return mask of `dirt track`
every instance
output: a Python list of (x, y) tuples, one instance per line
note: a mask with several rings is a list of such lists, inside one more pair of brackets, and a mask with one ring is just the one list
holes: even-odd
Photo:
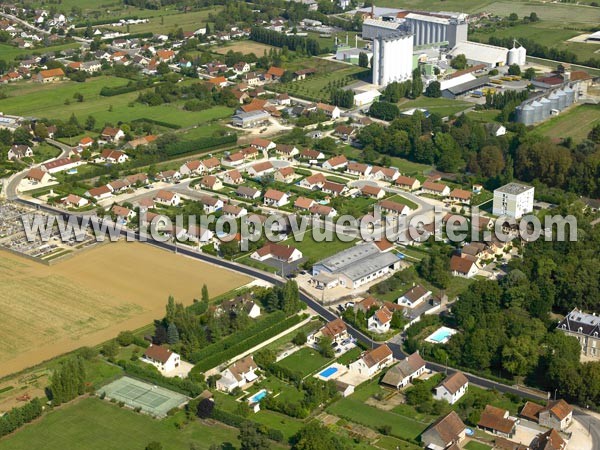
[(93, 346), (116, 336), (119, 331), (139, 328), (162, 316), (168, 296), (173, 295), (177, 301), (187, 304), (200, 297), (202, 285), (207, 283), (211, 297), (249, 283), (249, 278), (214, 266), (137, 243), (119, 243), (105, 245), (49, 267), (0, 251), (0, 349), (0, 377), (21, 370), (82, 346)]

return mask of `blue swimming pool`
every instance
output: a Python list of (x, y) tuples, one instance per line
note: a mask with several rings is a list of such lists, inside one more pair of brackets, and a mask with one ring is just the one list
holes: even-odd
[(321, 377), (326, 379), (330, 377), (338, 371), (339, 370), (335, 367), (329, 367), (327, 368), (318, 374), (321, 376)]
[(248, 399), (250, 403), (257, 403), (265, 397), (267, 396), (267, 391), (263, 389)]
[(445, 327), (441, 327), (432, 334), (426, 338), (426, 341), (434, 343), (445, 343), (449, 340), (452, 335), (457, 331), (450, 328)]

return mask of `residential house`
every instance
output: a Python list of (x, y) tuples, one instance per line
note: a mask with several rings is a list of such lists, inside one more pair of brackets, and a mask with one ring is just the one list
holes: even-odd
[(361, 358), (349, 365), (349, 370), (360, 375), (370, 378), (378, 372), (393, 363), (393, 354), (390, 348), (385, 343), (373, 349), (365, 352), (364, 352)]
[(331, 158), (326, 161), (322, 165), (324, 169), (331, 170), (339, 170), (344, 168), (348, 165), (348, 161), (346, 157), (344, 155), (340, 155)]
[(42, 83), (48, 83), (52, 82), (59, 81), (65, 78), (65, 74), (62, 68), (54, 68), (56, 69), (41, 70), (35, 77), (35, 81)]
[(92, 146), (95, 140), (88, 136), (84, 136), (79, 142), (79, 146), (83, 148), (87, 148)]
[(129, 159), (128, 155), (121, 151), (109, 149), (104, 149), (101, 153), (100, 158), (104, 161), (111, 164), (121, 164), (125, 162)]
[(233, 65), (233, 70), (238, 74), (249, 72), (251, 68), (249, 63), (242, 61), (241, 61)]
[(330, 118), (335, 120), (341, 116), (341, 110), (336, 106), (331, 105), (322, 103), (317, 103), (316, 108), (320, 111), (324, 112), (326, 116)]
[(309, 211), (312, 206), (316, 204), (315, 200), (314, 200), (310, 198), (299, 196), (294, 203), (294, 208), (303, 211)]
[(552, 429), (544, 433), (540, 434), (534, 438), (529, 447), (529, 450), (565, 450), (567, 446), (567, 443), (555, 429)]
[(287, 194), (277, 190), (273, 189), (268, 189), (264, 196), (264, 204), (268, 206), (272, 206), (279, 207), (283, 206), (287, 204), (289, 200)]
[(294, 181), (296, 177), (295, 171), (293, 167), (289, 166), (288, 167), (284, 167), (276, 171), (274, 177), (275, 181), (277, 181), (283, 183), (290, 183)]
[(223, 188), (223, 184), (221, 180), (215, 176), (213, 175), (208, 175), (204, 177), (203, 177), (200, 183), (200, 187), (203, 189), (213, 190), (214, 191), (219, 190)]
[(409, 215), (411, 213), (411, 209), (406, 205), (402, 204), (389, 200), (383, 200), (378, 202), (377, 206), (383, 215), (396, 218), (396, 217)]
[(332, 207), (327, 205), (317, 204), (313, 204), (309, 209), (309, 211), (313, 216), (318, 217), (323, 219), (336, 217), (337, 211)]
[(50, 173), (39, 168), (30, 169), (25, 178), (32, 182), (36, 183), (40, 183), (44, 184), (49, 182), (51, 179)]
[(421, 285), (417, 284), (403, 294), (398, 298), (397, 303), (402, 306), (409, 308), (414, 308), (420, 305), (431, 297), (432, 292), (427, 289)]
[(165, 190), (160, 190), (155, 194), (154, 201), (162, 205), (173, 206), (178, 206), (181, 200), (178, 194), (174, 192)]
[(421, 436), (421, 444), (427, 449), (450, 449), (454, 450), (460, 448), (458, 444), (464, 440), (466, 436), (466, 427), (456, 412), (453, 411), (442, 418), (433, 423)]
[(393, 182), (400, 176), (400, 172), (395, 168), (390, 168), (378, 166), (373, 166), (371, 170), (370, 177), (376, 180), (382, 180), (388, 182)]
[(381, 188), (377, 186), (368, 185), (364, 185), (360, 190), (361, 194), (366, 197), (371, 198), (380, 199), (384, 197), (385, 195), (385, 191)]
[(334, 343), (340, 344), (348, 339), (349, 339), (348, 329), (345, 323), (340, 317), (329, 322), (319, 330), (319, 332), (315, 334), (315, 340), (318, 342), (319, 335), (324, 336), (331, 338), (333, 344)]
[(596, 360), (600, 359), (600, 317), (594, 313), (593, 314), (585, 313), (579, 309), (575, 308), (558, 324), (557, 328), (568, 336), (572, 336), (578, 339), (581, 347), (581, 354), (586, 357)]
[(527, 402), (522, 409), (520, 413), (520, 416), (537, 423), (542, 426), (560, 431), (564, 431), (571, 425), (573, 418), (573, 407), (563, 400), (561, 399), (556, 401), (549, 401), (547, 405), (543, 406), (532, 402)]
[(453, 203), (457, 203), (462, 204), (469, 205), (471, 201), (472, 193), (473, 192), (461, 189), (453, 189), (448, 195), (448, 200)]
[(179, 172), (182, 176), (200, 175), (205, 171), (205, 167), (200, 160), (192, 160), (194, 161), (189, 161), (185, 163), (180, 167)]
[(399, 176), (395, 181), (395, 186), (408, 191), (413, 191), (418, 189), (422, 186), (419, 180), (415, 178), (404, 176)]
[(87, 190), (84, 195), (92, 198), (98, 201), (103, 199), (110, 198), (113, 194), (112, 190), (106, 185), (105, 185)]
[(364, 314), (366, 315), (370, 312), (372, 308), (376, 308), (379, 307), (379, 301), (373, 297), (369, 296), (364, 299), (360, 302), (356, 304), (354, 308), (357, 310), (355, 311), (360, 311)]
[(393, 314), (385, 305), (379, 309), (369, 318), (367, 322), (369, 330), (378, 333), (385, 333), (390, 330), (391, 322)]
[(477, 427), (488, 432), (508, 439), (513, 437), (516, 430), (516, 420), (509, 417), (509, 411), (489, 405), (487, 405), (481, 415)]
[(125, 136), (124, 132), (119, 128), (105, 127), (101, 133), (100, 138), (104, 141), (108, 142), (117, 143)]
[(180, 355), (163, 346), (151, 344), (146, 350), (142, 358), (142, 361), (155, 366), (160, 372), (169, 372), (180, 366)]
[(290, 160), (300, 153), (299, 149), (296, 146), (292, 145), (287, 145), (281, 144), (276, 147), (276, 155), (278, 155), (281, 159), (285, 159)]
[(270, 161), (264, 161), (251, 166), (247, 169), (247, 173), (250, 177), (255, 178), (260, 178), (274, 171), (275, 169), (273, 165)]
[(455, 372), (455, 373), (443, 380), (439, 385), (435, 387), (433, 397), (437, 400), (446, 400), (450, 405), (454, 404), (468, 392), (468, 381), (465, 375), (460, 372)]
[(267, 72), (272, 78), (274, 80), (278, 80), (284, 75), (285, 71), (284, 69), (279, 67), (273, 66), (271, 66)]
[(468, 258), (463, 258), (457, 255), (453, 255), (450, 262), (450, 269), (453, 276), (459, 276), (465, 278), (471, 278), (478, 273), (478, 268), (476, 264), (472, 259)]
[(244, 311), (249, 317), (254, 319), (260, 316), (261, 312), (260, 306), (253, 301), (251, 295), (241, 295), (235, 297), (235, 298), (223, 301), (219, 306), (219, 310), (225, 311), (231, 313), (237, 313), (240, 311)]
[(261, 138), (256, 138), (251, 141), (250, 145), (255, 148), (261, 151), (268, 151), (272, 149), (275, 149), (277, 145), (273, 142), (269, 140)]
[(69, 194), (69, 195), (62, 199), (61, 203), (67, 207), (72, 208), (80, 208), (86, 206), (89, 202), (88, 200), (77, 195), (73, 194)]
[(181, 179), (181, 175), (178, 171), (174, 170), (165, 170), (167, 171), (162, 171), (156, 174), (155, 177), (156, 180), (164, 182), (172, 182)]
[(111, 211), (116, 217), (121, 218), (126, 221), (127, 221), (135, 217), (136, 214), (135, 211), (125, 207), (118, 205), (114, 205), (111, 209)]
[(372, 167), (366, 164), (354, 162), (349, 162), (346, 168), (346, 172), (349, 174), (358, 176), (361, 178), (366, 178), (371, 172)]
[(318, 172), (309, 176), (300, 181), (299, 185), (307, 189), (314, 190), (321, 189), (326, 182), (326, 178), (324, 174)]
[(399, 363), (388, 370), (382, 379), (380, 383), (399, 389), (405, 387), (415, 379), (421, 376), (426, 370), (426, 364), (417, 351), (415, 352), (399, 362)]
[(203, 204), (203, 208), (205, 213), (210, 214), (214, 213), (219, 210), (223, 208), (224, 203), (221, 199), (206, 195), (201, 197), (199, 201)]
[(338, 136), (341, 139), (345, 141), (349, 140), (351, 137), (355, 135), (356, 131), (356, 129), (350, 126), (344, 125), (338, 125), (334, 130), (334, 135)]
[(201, 161), (207, 172), (211, 173), (217, 170), (221, 167), (221, 163), (216, 157), (212, 157)]
[(228, 83), (227, 79), (223, 76), (218, 76), (208, 79), (208, 83), (214, 87), (225, 88), (228, 84)]
[(310, 149), (306, 149), (301, 151), (299, 157), (302, 159), (307, 159), (313, 161), (317, 161), (323, 159), (325, 159), (325, 154), (317, 150)]
[(51, 174), (71, 169), (79, 166), (84, 163), (79, 159), (73, 158), (61, 158), (47, 163), (41, 166), (41, 169)]
[(241, 174), (237, 169), (234, 169), (227, 172), (223, 175), (223, 182), (227, 184), (239, 185), (239, 184), (243, 183), (244, 180)]
[(323, 184), (322, 188), (322, 192), (331, 195), (335, 197), (342, 195), (347, 191), (347, 187), (344, 185), (339, 183), (327, 181), (326, 180)]
[(279, 105), (291, 105), (291, 100), (288, 94), (286, 93), (282, 93), (277, 95), (276, 100)]
[(234, 167), (242, 165), (245, 161), (245, 156), (243, 152), (242, 151), (238, 151), (238, 152), (227, 154), (222, 160), (223, 165)]
[(31, 147), (26, 145), (12, 145), (8, 152), (8, 160), (20, 160), (26, 158), (33, 157), (34, 153)]
[(243, 186), (239, 186), (236, 191), (236, 195), (237, 195), (242, 198), (246, 199), (253, 200), (260, 198), (261, 194), (261, 191), (251, 187)]
[(230, 204), (225, 204), (222, 209), (223, 215), (226, 217), (236, 219), (244, 216), (248, 214), (248, 212), (246, 208)]
[(297, 261), (303, 257), (302, 252), (292, 246), (273, 243), (268, 243), (253, 253), (252, 253), (250, 257), (255, 260), (262, 261), (272, 258), (285, 263), (290, 263)]
[(252, 356), (246, 356), (238, 361), (228, 368), (221, 372), (221, 378), (217, 380), (216, 385), (217, 389), (227, 392), (230, 392), (237, 387), (242, 388), (247, 384), (256, 380), (258, 377), (255, 372), (259, 368), (254, 361)]
[(450, 188), (442, 183), (438, 183), (431, 181), (425, 181), (422, 186), (422, 192), (425, 193), (438, 196), (448, 196), (450, 193)]
[(198, 243), (199, 245), (204, 244), (211, 241), (214, 236), (214, 232), (208, 229), (193, 225), (189, 228), (185, 234), (185, 236), (189, 241)]

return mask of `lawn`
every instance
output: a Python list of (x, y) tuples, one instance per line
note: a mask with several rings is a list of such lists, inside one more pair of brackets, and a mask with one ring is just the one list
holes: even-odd
[(4, 60), (9, 61), (14, 61), (18, 57), (26, 55), (40, 55), (44, 53), (61, 51), (70, 48), (77, 48), (80, 44), (76, 42), (71, 42), (69, 43), (52, 46), (36, 48), (26, 48), (22, 49), (11, 45), (5, 44), (0, 44), (0, 54)]
[(322, 356), (315, 350), (311, 348), (305, 347), (282, 360), (278, 362), (278, 365), (294, 371), (299, 372), (306, 376), (315, 372), (329, 363), (333, 361), (333, 360)]
[[(198, 28), (205, 27), (210, 13), (217, 14), (222, 10), (222, 6), (213, 6), (213, 7), (200, 10), (183, 13), (179, 12), (172, 14), (156, 14), (152, 16), (148, 16), (149, 22), (135, 25), (130, 25), (129, 29), (130, 33), (145, 33), (149, 32), (156, 33), (164, 33), (166, 34), (181, 27), (184, 31), (196, 31)], [(122, 27), (115, 27), (115, 29), (120, 31)]]
[(383, 436), (373, 444), (374, 447), (381, 448), (387, 450), (420, 450), (421, 447), (411, 443), (397, 439), (393, 437), (389, 436)]
[[(135, 101), (140, 92), (135, 92), (109, 97), (100, 96), (100, 90), (105, 86), (109, 87), (124, 86), (128, 81), (115, 77), (102, 76), (89, 79), (83, 83), (79, 83), (68, 81), (54, 84), (20, 83), (7, 87), (4, 92), (9, 96), (2, 100), (4, 113), (65, 120), (73, 114), (82, 122), (89, 114), (96, 119), (96, 127), (100, 128), (106, 123), (129, 122), (133, 120), (146, 118), (169, 123), (183, 127), (191, 126), (227, 117), (232, 113), (232, 109), (223, 106), (219, 106), (198, 112), (185, 111), (175, 104), (167, 104), (149, 107)], [(81, 93), (84, 98), (84, 102), (76, 102), (72, 96), (77, 93)]]
[(209, 426), (197, 421), (189, 424), (181, 429), (176, 428), (175, 423), (182, 420), (183, 412), (165, 420), (159, 421), (95, 398), (87, 398), (73, 404), (69, 404), (47, 414), (39, 421), (0, 441), (0, 450), (26, 450), (37, 448), (43, 448), (47, 450), (58, 450), (80, 448), (91, 450), (121, 450), (137, 448), (142, 449), (152, 441), (159, 441), (166, 450), (188, 450), (193, 443), (198, 449), (208, 449), (213, 445), (229, 444), (235, 446), (239, 445), (237, 440), (238, 430), (218, 424)]
[(383, 426), (388, 425), (391, 427), (391, 435), (403, 439), (415, 442), (420, 435), (427, 427), (429, 423), (423, 423), (401, 415), (391, 412), (382, 410), (365, 404), (353, 396), (343, 399), (328, 407), (327, 411), (332, 414), (360, 424), (376, 430)]
[(492, 447), (489, 446), (475, 441), (469, 441), (464, 447), (465, 450), (490, 450)]
[[(391, 161), (390, 166), (397, 168), (403, 175), (421, 175), (432, 170), (432, 166), (431, 166), (410, 161), (406, 159), (398, 157), (390, 157)], [(362, 160), (362, 150), (347, 145), (342, 147), (342, 153), (350, 159), (357, 160)]]
[(578, 142), (586, 138), (591, 129), (596, 125), (600, 123), (600, 105), (577, 105), (555, 117), (549, 119), (536, 127), (535, 131), (552, 138), (565, 138), (570, 137)]
[(418, 208), (418, 205), (410, 200), (399, 194), (397, 194), (386, 199), (397, 203), (405, 205), (414, 210)]
[(342, 355), (338, 358), (336, 362), (343, 365), (348, 365), (352, 362), (353, 362), (359, 358), (363, 350), (359, 347), (355, 347)]
[(300, 240), (296, 240), (294, 236), (293, 236), (282, 242), (282, 244), (294, 246), (303, 253), (304, 258), (315, 261), (318, 261), (355, 245), (355, 241), (349, 242), (344, 242), (339, 240), (335, 233), (333, 235), (333, 241), (324, 242), (326, 241), (316, 242), (312, 234), (312, 230), (308, 230), (303, 234), (298, 236)]
[(422, 96), (413, 100), (407, 100), (407, 99), (400, 101), (399, 106), (400, 110), (402, 111), (414, 108), (422, 108), (426, 109), (431, 113), (436, 113), (444, 117), (456, 114), (474, 106), (473, 104), (466, 101), (442, 98), (430, 98)]

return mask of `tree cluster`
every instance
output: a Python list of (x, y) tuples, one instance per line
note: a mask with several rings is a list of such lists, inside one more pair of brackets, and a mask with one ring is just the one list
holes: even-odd
[(49, 389), (52, 402), (56, 406), (69, 401), (80, 395), (85, 393), (86, 384), (85, 386), (86, 373), (83, 359), (80, 357), (72, 357), (61, 363), (59, 367), (55, 370), (50, 379), (50, 385)]

